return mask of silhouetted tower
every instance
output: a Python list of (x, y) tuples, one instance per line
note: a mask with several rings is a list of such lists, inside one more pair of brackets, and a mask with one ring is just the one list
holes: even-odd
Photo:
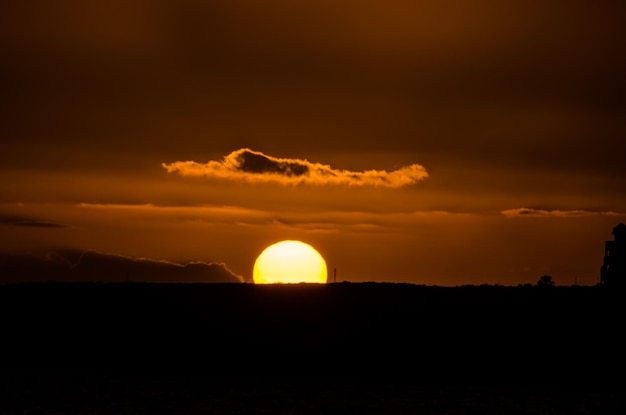
[(626, 226), (623, 222), (613, 228), (614, 241), (605, 241), (605, 249), (604, 262), (601, 268), (600, 283), (607, 285), (626, 285)]

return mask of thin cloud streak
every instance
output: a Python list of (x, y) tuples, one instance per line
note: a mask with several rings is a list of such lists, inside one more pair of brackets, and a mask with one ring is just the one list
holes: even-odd
[(535, 217), (540, 217), (544, 218), (555, 217), (569, 218), (576, 217), (601, 216), (626, 216), (626, 214), (610, 211), (599, 211), (577, 210), (550, 210), (526, 208), (517, 208), (515, 209), (511, 209), (500, 211), (501, 214), (508, 218)]
[(159, 221), (180, 220), (188, 222), (211, 224), (228, 224), (240, 226), (258, 226), (275, 225), (296, 228), (304, 230), (335, 229), (339, 226), (383, 231), (398, 228), (402, 229), (413, 224), (440, 219), (466, 218), (475, 217), (477, 214), (441, 211), (419, 211), (378, 213), (357, 210), (304, 212), (286, 210), (278, 211), (251, 209), (233, 206), (160, 206), (152, 204), (101, 204), (79, 203), (77, 208), (95, 210), (103, 212), (111, 210), (117, 212), (118, 217), (131, 218), (139, 217), (148, 218), (152, 221)]
[(163, 206), (150, 203), (142, 204), (126, 204), (114, 203), (110, 204), (96, 203), (89, 203), (81, 202), (76, 207), (88, 209), (122, 210), (148, 212), (146, 211), (156, 211), (174, 213), (195, 212), (199, 212), (207, 215), (212, 214), (226, 214), (234, 216), (255, 216), (264, 213), (264, 211), (253, 209), (249, 209), (235, 206), (217, 205), (210, 206), (206, 205), (192, 206)]
[(9, 216), (7, 217), (0, 217), (0, 224), (21, 227), (46, 228), (66, 228), (68, 225), (42, 220), (23, 217), (15, 217)]
[(234, 206), (203, 205), (197, 206), (162, 206), (151, 204), (103, 204), (81, 203), (77, 205), (78, 209), (83, 210), (92, 211), (97, 214), (109, 211), (116, 211), (118, 215), (122, 215), (126, 218), (132, 218), (139, 220), (161, 221), (165, 220), (173, 222), (194, 222), (234, 224), (239, 223), (267, 223), (272, 222), (273, 217), (271, 212), (254, 209), (250, 209)]
[(162, 166), (170, 173), (178, 173), (183, 176), (194, 176), (239, 181), (251, 183), (275, 183), (283, 185), (311, 184), (316, 185), (333, 185), (366, 186), (397, 188), (414, 184), (428, 177), (425, 167), (418, 164), (412, 164), (393, 171), (379, 170), (354, 171), (334, 169), (330, 166), (319, 163), (314, 163), (302, 159), (278, 158), (244, 148), (232, 152), (219, 161), (210, 161), (204, 164), (193, 161), (177, 161), (169, 164), (164, 162)]

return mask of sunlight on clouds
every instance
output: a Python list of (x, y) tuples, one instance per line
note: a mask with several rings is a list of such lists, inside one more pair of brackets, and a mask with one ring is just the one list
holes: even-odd
[(204, 164), (191, 161), (179, 161), (168, 164), (163, 162), (162, 166), (170, 173), (178, 173), (184, 176), (194, 176), (241, 181), (253, 183), (276, 183), (284, 185), (306, 184), (323, 185), (376, 186), (396, 188), (414, 184), (429, 176), (424, 167), (418, 164), (412, 164), (390, 172), (383, 170), (369, 170), (360, 172), (354, 171), (333, 169), (328, 165), (310, 162), (302, 159), (278, 158), (248, 149), (240, 149), (230, 153), (220, 161), (210, 161)]

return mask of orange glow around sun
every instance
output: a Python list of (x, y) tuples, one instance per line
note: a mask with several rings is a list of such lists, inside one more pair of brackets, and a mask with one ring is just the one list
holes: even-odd
[(299, 241), (291, 240), (286, 240), (274, 244), (266, 248), (259, 256), (254, 264), (253, 275), (254, 283), (259, 284), (288, 283), (326, 283), (327, 279), (327, 269), (325, 260), (314, 248), (307, 244)]

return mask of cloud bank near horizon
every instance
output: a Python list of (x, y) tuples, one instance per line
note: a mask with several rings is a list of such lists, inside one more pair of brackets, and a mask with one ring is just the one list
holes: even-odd
[(222, 263), (193, 262), (181, 264), (144, 258), (136, 258), (115, 254), (102, 253), (93, 251), (50, 251), (40, 254), (27, 253), (21, 254), (0, 254), (0, 283), (36, 282), (43, 281), (74, 282), (144, 282), (177, 283), (242, 283), (243, 278), (233, 273)]
[(206, 163), (200, 163), (193, 161), (179, 161), (161, 164), (170, 173), (177, 173), (183, 176), (193, 176), (231, 180), (253, 183), (276, 183), (284, 185), (310, 184), (319, 185), (376, 186), (380, 187), (397, 188), (414, 184), (428, 177), (428, 173), (424, 167), (418, 164), (412, 164), (393, 171), (377, 170), (355, 171), (335, 169), (328, 165), (308, 161), (303, 159), (279, 158), (267, 155), (247, 148), (243, 148), (232, 152), (219, 161), (212, 160)]

